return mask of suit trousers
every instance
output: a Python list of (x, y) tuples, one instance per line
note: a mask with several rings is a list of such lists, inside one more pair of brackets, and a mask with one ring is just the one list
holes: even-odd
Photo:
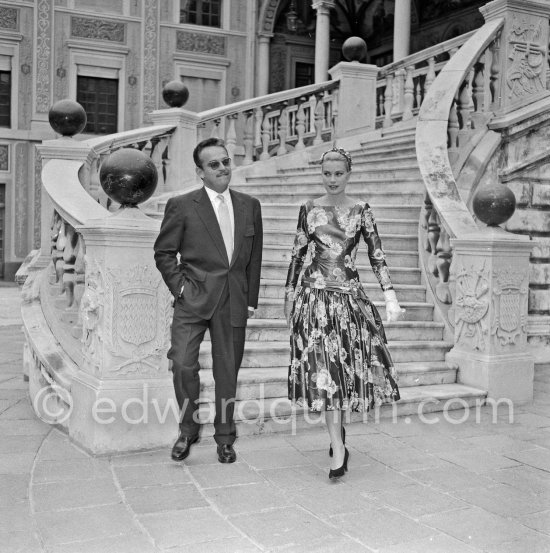
[(209, 330), (212, 350), (213, 376), (215, 383), (215, 398), (214, 439), (219, 444), (232, 444), (236, 437), (236, 429), (234, 419), (234, 410), (238, 372), (242, 361), (245, 339), (245, 327), (231, 327), (229, 287), (226, 283), (218, 304), (210, 320), (203, 319), (186, 310), (184, 299), (178, 299), (175, 304), (171, 335), (171, 346), (167, 357), (172, 360), (173, 381), (176, 397), (180, 411), (180, 433), (184, 436), (196, 436), (199, 432), (199, 408), (200, 378), (199, 349), (207, 329)]

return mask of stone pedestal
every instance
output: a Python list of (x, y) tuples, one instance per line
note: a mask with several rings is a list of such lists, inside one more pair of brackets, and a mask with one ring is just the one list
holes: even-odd
[(151, 112), (150, 116), (154, 125), (176, 125), (177, 127), (171, 138), (169, 152), (169, 160), (165, 182), (165, 190), (156, 192), (182, 191), (182, 193), (193, 187), (199, 182), (196, 175), (192, 153), (198, 141), (197, 127), (199, 122), (199, 117), (196, 113), (180, 108), (170, 108)]
[(341, 137), (354, 135), (375, 128), (376, 104), (376, 82), (378, 71), (377, 66), (353, 62), (341, 62), (330, 69), (329, 73), (334, 80), (340, 80), (340, 85), (338, 95), (338, 117), (335, 132), (335, 136)]
[(548, 61), (550, 2), (546, 0), (494, 0), (479, 9), (487, 22), (495, 19), (504, 18), (504, 24), (496, 47), (492, 51), (491, 73), (490, 77), (493, 85), (493, 106), (496, 115), (503, 115), (540, 99), (550, 94), (546, 89), (546, 76)]
[(101, 220), (90, 220), (76, 229), (83, 235), (86, 246), (86, 284), (81, 303), (83, 363), (71, 384), (73, 408), (68, 424), (69, 433), (72, 438), (94, 453), (103, 453), (156, 447), (169, 444), (177, 434), (178, 411), (166, 354), (169, 344), (169, 331), (172, 315), (171, 296), (155, 266), (153, 255), (153, 244), (159, 230), (159, 222), (147, 217), (137, 208), (127, 208)]
[(527, 348), (527, 326), (529, 279), (529, 256), (533, 245), (527, 237), (507, 233), (498, 227), (487, 227), (477, 235), (450, 240), (453, 247), (453, 272), (456, 284), (455, 311), (455, 346), (446, 356), (447, 364), (458, 366), (458, 378), (461, 383), (487, 390), (489, 397), (495, 399), (509, 399), (514, 402), (531, 402), (533, 395), (534, 361)]

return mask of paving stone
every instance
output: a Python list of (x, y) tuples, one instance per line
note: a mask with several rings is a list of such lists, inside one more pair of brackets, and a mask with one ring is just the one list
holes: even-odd
[(24, 531), (18, 531), (0, 532), (0, 544), (2, 553), (44, 553), (39, 540), (35, 532), (31, 530), (26, 530)]
[(165, 448), (158, 450), (120, 455), (113, 455), (110, 459), (112, 465), (116, 467), (121, 466), (159, 464), (174, 464), (174, 461), (170, 457), (170, 450)]
[(261, 434), (257, 435), (247, 436), (243, 438), (239, 438), (234, 445), (237, 451), (251, 451), (273, 449), (286, 448), (289, 444), (286, 438), (298, 438), (300, 434), (293, 436), (291, 434), (287, 435), (274, 434), (270, 435)]
[(34, 455), (44, 440), (44, 435), (27, 435), (23, 436), (11, 435), (9, 436), (2, 436), (2, 440), (0, 440), (0, 454), (19, 454)]
[(20, 453), (18, 454), (0, 454), (0, 474), (30, 474), (34, 463), (34, 453), (30, 454)]
[(267, 509), (279, 507), (288, 506), (292, 503), (287, 494), (283, 494), (279, 489), (266, 482), (222, 487), (218, 488), (205, 489), (203, 492), (206, 498), (223, 514), (228, 515), (246, 513), (252, 513)]
[(520, 537), (534, 536), (534, 532), (517, 522), (485, 511), (476, 507), (428, 515), (421, 518), (422, 522), (471, 545), (482, 549)]
[(499, 454), (504, 455), (508, 453), (514, 453), (531, 449), (535, 449), (536, 447), (533, 443), (511, 438), (505, 435), (496, 435), (492, 436), (487, 436), (467, 438), (463, 440), (469, 447), (493, 452)]
[(415, 481), (409, 477), (381, 464), (373, 464), (366, 467), (356, 467), (350, 462), (349, 470), (342, 479), (345, 484), (353, 486), (355, 490), (360, 490), (364, 492), (372, 492), (407, 486), (415, 483)]
[(285, 442), (299, 451), (328, 450), (330, 443), (330, 438), (326, 430), (313, 431), (303, 432), (293, 436), (285, 436)]
[(0, 436), (4, 437), (7, 436), (43, 436), (51, 431), (51, 426), (37, 419), (32, 420), (26, 419), (10, 419), (8, 420), (0, 419)]
[(421, 452), (411, 447), (403, 446), (401, 448), (383, 449), (377, 449), (369, 452), (369, 456), (375, 459), (382, 464), (390, 467), (398, 471), (405, 471), (437, 466), (443, 463), (438, 457), (425, 452)]
[(540, 512), (531, 514), (520, 517), (519, 519), (521, 523), (528, 527), (543, 533), (550, 536), (550, 510)]
[(529, 413), (514, 413), (514, 420), (513, 424), (525, 427), (533, 428), (546, 427), (550, 427), (550, 417)]
[(120, 503), (121, 499), (115, 486), (111, 478), (98, 478), (91, 480), (47, 483), (34, 485), (32, 488), (34, 508), (36, 512), (52, 511), (99, 505), (103, 505)]
[(258, 513), (250, 513), (229, 517), (230, 522), (237, 527), (258, 544), (270, 551), (276, 547), (280, 548), (302, 546), (307, 552), (309, 543), (323, 536), (327, 538), (335, 538), (340, 536), (340, 532), (333, 526), (326, 524), (303, 509), (293, 506), (281, 509), (274, 509)]
[(394, 488), (382, 491), (366, 493), (362, 491), (361, 495), (376, 505), (389, 507), (415, 519), (427, 514), (448, 511), (467, 507), (468, 504), (444, 492), (438, 491), (421, 484), (413, 484), (398, 488)]
[[(1, 523), (0, 534), (8, 530), (15, 532), (18, 531), (28, 531), (34, 526), (34, 519), (30, 510), (30, 506), (29, 501), (17, 502), (13, 501), (6, 502), (0, 509), (0, 519)], [(1, 547), (2, 542), (0, 540), (0, 551)], [(0, 504), (2, 504), (1, 499)]]
[(56, 460), (79, 459), (86, 459), (91, 456), (70, 442), (69, 438), (64, 434), (56, 430), (53, 430), (44, 441), (40, 449), (39, 456), (39, 460)]
[[(4, 411), (0, 416), (0, 421), (15, 419), (23, 420), (24, 419), (38, 421), (37, 417), (32, 408), (28, 400), (24, 398)], [(0, 389), (0, 397), (4, 397), (2, 393), (14, 394), (18, 394), (18, 391), (4, 391)], [(44, 422), (40, 421), (41, 425), (48, 426)]]
[(328, 478), (328, 469), (324, 470), (314, 465), (306, 465), (304, 466), (283, 468), (279, 469), (267, 469), (259, 471), (260, 475), (278, 488), (287, 493), (299, 490), (307, 490), (316, 489), (324, 485), (330, 485)]
[(516, 489), (523, 490), (536, 494), (550, 494), (550, 479), (547, 472), (525, 465), (496, 471), (487, 475), (491, 479), (513, 487)]
[(135, 533), (139, 533), (139, 529), (135, 526), (131, 515), (126, 507), (121, 504), (59, 511), (40, 512), (36, 514), (36, 521), (42, 538), (46, 546), (57, 544), (66, 544), (71, 542), (105, 538), (109, 537), (127, 535), (129, 529), (133, 529)]
[(490, 546), (484, 550), (484, 553), (521, 553), (525, 552), (534, 553), (548, 553), (550, 550), (550, 537), (542, 534), (526, 537), (501, 543), (495, 546)]
[(15, 499), (28, 499), (28, 488), (29, 484), (27, 475), (13, 474), (8, 474), (6, 475), (0, 475), (0, 488), (1, 492), (0, 496)]
[(86, 458), (84, 459), (52, 460), (39, 460), (34, 467), (33, 476), (33, 480), (34, 484), (54, 482), (65, 482), (71, 480), (85, 480), (112, 477), (110, 466), (108, 459), (100, 458)]
[(482, 553), (481, 549), (468, 546), (464, 542), (444, 534), (436, 534), (419, 540), (409, 541), (388, 547), (382, 547), (377, 553), (469, 553)]
[[(419, 419), (417, 416), (410, 416), (402, 418), (398, 418), (394, 421), (388, 422), (385, 421), (380, 423), (377, 427), (379, 431), (393, 437), (399, 437), (425, 435), (433, 435), (439, 432), (437, 428), (437, 424), (428, 424)], [(431, 414), (425, 418), (429, 421), (434, 420), (436, 415)]]
[(256, 450), (244, 451), (242, 455), (244, 459), (248, 464), (257, 469), (277, 468), (304, 465), (309, 463), (308, 458), (290, 446), (285, 446), (287, 447), (279, 448)]
[(357, 541), (343, 535), (338, 537), (324, 537), (313, 540), (305, 545), (275, 547), (271, 551), (274, 553), (302, 553), (306, 552), (323, 553), (365, 553), (373, 551)]
[(479, 451), (464, 451), (446, 452), (440, 453), (440, 457), (445, 460), (476, 473), (482, 474), (496, 470), (516, 466), (520, 463), (506, 456), (495, 454), (497, 453), (488, 454), (484, 451)]
[(183, 547), (168, 548), (165, 553), (254, 553), (262, 551), (248, 539), (243, 537), (244, 538), (228, 538), (186, 545)]
[(122, 489), (160, 485), (176, 485), (190, 482), (189, 475), (182, 464), (173, 463), (169, 464), (139, 465), (118, 466), (114, 468), (115, 474)]
[(229, 538), (240, 538), (241, 534), (227, 521), (209, 508), (199, 508), (182, 511), (178, 511), (141, 515), (138, 520), (154, 539), (156, 546), (165, 549), (172, 547), (183, 548), (188, 545)]
[(244, 463), (221, 464), (220, 462), (210, 465), (198, 465), (190, 466), (188, 470), (201, 488), (212, 488), (231, 485), (236, 485), (257, 482), (265, 482), (260, 474)]
[(208, 506), (206, 501), (193, 484), (186, 484), (184, 485), (156, 486), (151, 486), (144, 488), (131, 488), (124, 491), (125, 499), (134, 512), (140, 514), (189, 509)]
[(347, 441), (353, 448), (361, 452), (366, 453), (374, 449), (378, 449), (396, 447), (400, 445), (399, 441), (394, 438), (383, 433), (379, 433), (373, 434), (349, 437)]
[(392, 510), (385, 508), (371, 509), (366, 515), (357, 510), (357, 516), (352, 516), (348, 514), (335, 516), (330, 519), (341, 531), (350, 536), (357, 539), (363, 544), (371, 548), (377, 549), (383, 546), (388, 546), (430, 537), (439, 533), (428, 527)]
[(537, 496), (527, 491), (523, 491), (504, 484), (500, 484), (485, 488), (477, 488), (473, 494), (470, 490), (458, 490), (453, 493), (454, 496), (459, 498), (466, 502), (479, 507), (489, 512), (506, 517), (516, 517), (526, 514), (539, 512), (545, 510), (550, 509), (550, 497), (541, 495)]
[(550, 451), (546, 449), (539, 449), (519, 452), (512, 454), (508, 454), (508, 457), (513, 460), (545, 471), (550, 472)]
[(422, 483), (443, 491), (449, 491), (485, 487), (489, 486), (492, 482), (489, 478), (465, 469), (449, 462), (446, 466), (431, 468), (408, 472), (407, 476)]
[(157, 553), (158, 551), (145, 535), (139, 535), (139, 531), (136, 530), (133, 534), (126, 534), (126, 535), (75, 542), (59, 545), (53, 545), (48, 548), (48, 553), (145, 553)]
[(402, 437), (398, 439), (400, 443), (405, 444), (418, 450), (427, 452), (431, 454), (438, 455), (442, 452), (449, 451), (455, 451), (467, 443), (464, 440), (454, 439), (448, 436), (441, 434), (436, 434), (434, 435), (428, 435), (408, 437)]

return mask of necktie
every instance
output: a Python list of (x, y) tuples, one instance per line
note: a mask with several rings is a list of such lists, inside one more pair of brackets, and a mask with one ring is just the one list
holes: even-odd
[(219, 223), (221, 231), (224, 241), (227, 253), (228, 259), (231, 262), (233, 250), (233, 237), (228, 206), (223, 195), (220, 194), (216, 197), (219, 201), (218, 211), (219, 219)]

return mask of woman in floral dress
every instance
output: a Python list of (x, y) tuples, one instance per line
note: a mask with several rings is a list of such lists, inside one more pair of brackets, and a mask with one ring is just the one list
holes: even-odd
[[(332, 455), (330, 478), (342, 476), (347, 469), (349, 453), (344, 443), (345, 435), (342, 425), (342, 410), (365, 411), (375, 405), (398, 400), (397, 376), (387, 346), (380, 314), (364, 292), (354, 262), (362, 237), (366, 244), (371, 265), (385, 295), (387, 321), (399, 320), (405, 312), (400, 307), (393, 289), (373, 214), (368, 204), (351, 199), (345, 192), (351, 169), (351, 157), (344, 149), (334, 147), (322, 156), (322, 178), (326, 194), (301, 206), (292, 256), (286, 283), (285, 314), (290, 327), (291, 361), (289, 369), (289, 399), (299, 403), (306, 403), (312, 411), (325, 411), (325, 418), (331, 442), (330, 454)], [(298, 284), (306, 258), (310, 260)]]

